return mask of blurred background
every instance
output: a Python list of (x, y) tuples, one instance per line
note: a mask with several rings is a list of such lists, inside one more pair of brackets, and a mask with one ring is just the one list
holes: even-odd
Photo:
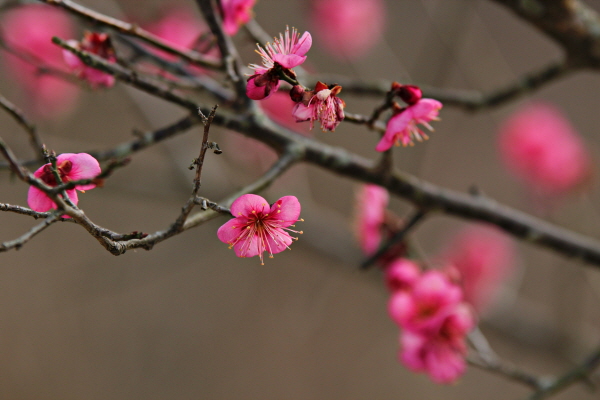
[[(115, 258), (80, 227), (70, 223), (55, 224), (18, 250), (0, 254), (0, 399), (367, 399), (511, 399), (524, 397), (529, 389), (472, 366), (456, 385), (435, 385), (424, 375), (411, 373), (397, 361), (398, 328), (387, 316), (388, 295), (379, 270), (359, 271), (362, 255), (354, 237), (352, 221), (357, 183), (311, 166), (296, 165), (262, 195), (272, 202), (284, 195), (296, 195), (302, 204), (303, 234), (293, 248), (261, 263), (257, 258), (241, 259), (216, 238), (216, 229), (226, 221), (225, 216), (156, 245), (152, 251), (136, 250)], [(308, 70), (348, 76), (364, 82), (381, 79), (420, 83), (442, 88), (494, 90), (561, 57), (561, 51), (552, 41), (493, 2), (481, 0), (386, 0), (382, 37), (359, 57), (333, 55), (314, 29), (309, 1), (259, 0), (255, 7), (256, 19), (272, 37), (289, 25), (313, 32), (314, 43), (306, 65)], [(600, 76), (590, 72), (573, 74), (513, 103), (475, 114), (445, 106), (429, 142), (392, 150), (397, 168), (444, 187), (466, 192), (472, 186), (502, 203), (599, 239), (598, 173), (586, 190), (545, 207), (502, 163), (498, 151), (498, 127), (507, 117), (531, 100), (545, 100), (560, 108), (581, 135), (593, 159), (600, 160), (599, 120), (596, 104)], [(514, 270), (493, 307), (481, 318), (481, 328), (500, 357), (539, 375), (559, 374), (581, 360), (600, 340), (600, 271), (527, 244), (518, 243)], [(130, 166), (119, 170), (101, 187), (80, 196), (80, 206), (93, 221), (116, 232), (152, 232), (169, 226), (190, 194), (193, 173), (186, 168), (199, 152), (200, 130), (196, 128), (133, 156)], [(185, 115), (185, 111), (118, 82), (111, 90), (82, 91), (70, 112), (42, 117), (32, 116), (47, 146), (59, 153), (109, 149), (134, 137), (132, 132), (158, 129)], [(251, 145), (239, 134), (214, 127), (211, 134), (225, 152), (219, 156), (209, 154), (204, 168), (201, 194), (215, 201), (253, 181), (275, 157), (271, 151), (246, 151)], [(114, 17), (150, 24), (168, 7), (183, 7), (200, 20), (193, 1), (84, 0), (79, 3)], [(434, 258), (466, 223), (440, 214), (418, 227), (413, 238), (424, 255)], [(375, 160), (376, 133), (344, 122), (333, 132), (321, 133), (317, 126), (310, 135)], [(0, 112), (1, 135), (21, 160), (33, 157), (25, 133), (5, 112)], [(26, 206), (28, 187), (4, 171), (0, 172), (0, 202)], [(37, 223), (32, 218), (0, 212), (0, 242), (15, 239)], [(0, 74), (0, 92), (27, 112), (29, 99), (5, 68)], [(368, 115), (381, 99), (342, 93), (348, 112)], [(243, 30), (235, 37), (245, 64), (258, 62), (253, 43)], [(598, 399), (598, 394), (578, 383), (555, 399)], [(410, 214), (411, 206), (395, 198), (389, 207), (401, 217)], [(600, 1), (585, 2), (600, 11)]]

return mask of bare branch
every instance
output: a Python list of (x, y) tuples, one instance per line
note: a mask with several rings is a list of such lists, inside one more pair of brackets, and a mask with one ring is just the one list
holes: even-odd
[(42, 149), (43, 144), (40, 138), (36, 129), (35, 125), (29, 121), (27, 119), (19, 108), (9, 101), (4, 97), (0, 94), (0, 106), (10, 114), (25, 130), (28, 134), (31, 146), (40, 161), (43, 161), (44, 157)]
[(39, 0), (50, 5), (61, 7), (71, 13), (88, 20), (93, 23), (102, 25), (115, 30), (123, 34), (138, 38), (147, 43), (157, 48), (180, 57), (188, 62), (208, 68), (215, 69), (219, 69), (223, 68), (222, 64), (210, 57), (208, 57), (192, 50), (185, 51), (172, 47), (169, 43), (134, 24), (132, 24), (110, 17), (89, 9), (74, 2), (69, 0)]
[(8, 241), (0, 244), (0, 252), (7, 251), (13, 249), (19, 249), (27, 242), (36, 235), (44, 230), (49, 226), (60, 219), (59, 214), (56, 210), (48, 216), (44, 221), (39, 224), (35, 226), (27, 232), (18, 238), (11, 241)]
[(584, 361), (567, 372), (563, 375), (555, 379), (543, 388), (537, 391), (527, 398), (527, 400), (541, 400), (551, 396), (579, 381), (587, 379), (592, 372), (600, 366), (600, 347), (592, 352)]

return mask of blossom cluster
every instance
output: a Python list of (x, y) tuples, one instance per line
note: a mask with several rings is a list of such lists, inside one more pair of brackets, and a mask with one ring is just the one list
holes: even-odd
[(466, 367), (464, 358), (467, 350), (465, 338), (475, 325), (473, 312), (467, 303), (463, 301), (463, 295), (459, 286), (451, 282), (443, 272), (436, 270), (422, 272), (415, 263), (407, 259), (398, 259), (386, 267), (386, 282), (391, 291), (388, 311), (392, 319), (402, 329), (400, 338), (401, 348), (400, 357), (403, 363), (414, 372), (425, 372), (437, 383), (452, 383), (464, 373)]
[[(452, 383), (465, 372), (466, 336), (475, 324), (475, 313), (481, 314), (490, 304), (494, 295), (507, 276), (513, 263), (514, 249), (506, 237), (489, 227), (471, 226), (456, 235), (445, 251), (435, 260), (442, 268), (422, 271), (416, 262), (406, 258), (407, 244), (400, 243), (387, 250), (377, 261), (384, 268), (386, 284), (391, 293), (389, 304), (389, 314), (401, 329), (400, 342), (401, 346), (400, 359), (411, 371), (428, 373), (436, 383)], [(402, 222), (387, 210), (389, 195), (385, 189), (375, 185), (364, 185), (357, 196), (356, 224), (357, 238), (365, 255), (373, 255), (380, 247), (384, 239), (392, 237), (402, 226)]]

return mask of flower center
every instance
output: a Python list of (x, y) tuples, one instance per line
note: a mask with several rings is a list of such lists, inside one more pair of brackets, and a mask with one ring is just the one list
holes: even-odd
[[(62, 182), (64, 183), (69, 181), (68, 176), (72, 169), (72, 163), (70, 160), (66, 160), (61, 163), (57, 165), (57, 171), (59, 175)], [(45, 164), (43, 172), (40, 178), (43, 182), (50, 186), (55, 186), (58, 184), (53, 173), (51, 164)]]

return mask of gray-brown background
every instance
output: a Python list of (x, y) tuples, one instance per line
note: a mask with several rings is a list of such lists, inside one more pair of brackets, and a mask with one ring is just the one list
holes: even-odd
[[(387, 294), (378, 271), (357, 272), (360, 253), (350, 232), (355, 183), (311, 167), (297, 166), (264, 195), (271, 201), (289, 193), (298, 196), (303, 206), (304, 234), (293, 248), (260, 265), (258, 259), (238, 259), (215, 235), (225, 217), (159, 244), (150, 252), (139, 250), (114, 258), (78, 226), (57, 223), (19, 250), (0, 254), (0, 398), (5, 399), (406, 399), (516, 399), (528, 391), (497, 376), (471, 368), (459, 383), (449, 387), (432, 384), (426, 376), (412, 374), (396, 361), (398, 330), (386, 315)], [(409, 80), (445, 87), (490, 90), (561, 56), (557, 47), (530, 27), (490, 1), (428, 0), (387, 0), (389, 11), (385, 39), (366, 59), (348, 64), (329, 59), (316, 42), (308, 57), (315, 70), (345, 74), (361, 79)], [(539, 374), (561, 373), (599, 342), (600, 272), (526, 245), (520, 245), (520, 269), (504, 292), (504, 300), (482, 327), (502, 357)], [(522, 186), (505, 171), (496, 154), (496, 128), (522, 101), (484, 113), (470, 114), (446, 107), (430, 141), (412, 148), (395, 150), (398, 167), (437, 184), (464, 191), (474, 184), (501, 202), (536, 213)], [(94, 221), (115, 231), (152, 231), (169, 226), (188, 196), (193, 174), (186, 169), (198, 150), (199, 132), (191, 132), (137, 155), (129, 167), (118, 171), (104, 187), (82, 195), (80, 204)], [(104, 149), (131, 138), (131, 129), (155, 129), (184, 114), (171, 106), (118, 83), (114, 90), (84, 94), (75, 115), (59, 121), (38, 123), (47, 145), (58, 152)], [(582, 72), (542, 89), (531, 98), (551, 100), (562, 108), (582, 135), (597, 160), (600, 146), (597, 94), (600, 90), (600, 76)], [(249, 182), (259, 172), (248, 172), (234, 152), (226, 153), (234, 133), (214, 130), (226, 154), (207, 158), (202, 193), (215, 199)], [(546, 217), (557, 223), (599, 238), (598, 190), (570, 200)], [(273, 35), (288, 25), (307, 30), (305, 1), (259, 0), (256, 9), (257, 20)], [(333, 133), (313, 132), (319, 139), (374, 158), (375, 135), (358, 127), (344, 123)], [(434, 254), (462, 221), (439, 216), (418, 229), (416, 235), (425, 253)], [(149, 15), (158, 1), (86, 0), (81, 3), (115, 16), (137, 13)], [(23, 132), (4, 113), (0, 113), (0, 134), (22, 158), (31, 155)], [(0, 242), (18, 237), (36, 222), (25, 217), (4, 213), (0, 215)], [(0, 202), (26, 205), (27, 186), (0, 172)], [(347, 111), (367, 114), (375, 102), (346, 97)], [(595, 399), (599, 396), (576, 386), (555, 399)], [(18, 103), (19, 94), (5, 74), (0, 75), (0, 91)], [(247, 62), (257, 62), (250, 43), (239, 40)], [(396, 199), (391, 206), (401, 215), (410, 210), (406, 204)]]

